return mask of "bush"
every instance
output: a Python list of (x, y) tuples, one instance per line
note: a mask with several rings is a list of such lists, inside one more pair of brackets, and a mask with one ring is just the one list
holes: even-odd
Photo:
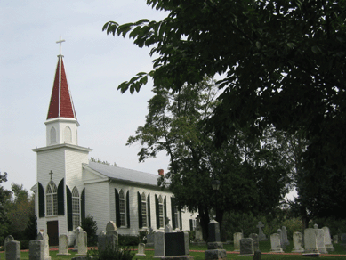
[(132, 260), (134, 255), (133, 249), (117, 247), (115, 248), (105, 248), (107, 249), (101, 251), (95, 249), (89, 250), (87, 255), (88, 259), (107, 260)]
[(122, 235), (118, 234), (118, 242), (119, 246), (138, 246), (138, 245), (142, 239), (141, 240), (140, 236), (124, 235)]
[(92, 246), (96, 246), (98, 241), (97, 236), (97, 222), (92, 219), (94, 218), (90, 215), (89, 215), (82, 221), (81, 226), (83, 229), (83, 230), (87, 232), (87, 243), (89, 247)]
[(20, 240), (20, 249), (29, 249), (29, 240)]

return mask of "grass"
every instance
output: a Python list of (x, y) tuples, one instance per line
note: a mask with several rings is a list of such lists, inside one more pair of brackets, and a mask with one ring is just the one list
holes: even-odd
[[(270, 252), (270, 241), (260, 241), (260, 247), (262, 254), (261, 259), (266, 260), (291, 260), (300, 259), (302, 260), (309, 259), (309, 257), (304, 257), (300, 255), (296, 255), (266, 254), (266, 253)], [(337, 260), (346, 259), (346, 249), (344, 245), (338, 244), (334, 244), (334, 252), (331, 252), (327, 255), (319, 256), (324, 260), (330, 260), (332, 259)], [(194, 257), (195, 260), (205, 260), (205, 255), (204, 250), (206, 250), (206, 246), (202, 246), (190, 245), (190, 255)], [(51, 250), (50, 253), (52, 260), (70, 259), (75, 256), (76, 252), (69, 251), (70, 256), (57, 256), (58, 252), (57, 250)], [(154, 252), (153, 248), (147, 248), (145, 252), (146, 256), (145, 257), (139, 256), (134, 256), (133, 260), (153, 260)], [(254, 258), (251, 256), (241, 256), (238, 254), (227, 254), (227, 260), (251, 260)], [(233, 251), (234, 249), (233, 244), (227, 244), (223, 247), (228, 251)], [(21, 260), (28, 260), (28, 252), (21, 252)], [(286, 247), (285, 252), (290, 253), (293, 248), (293, 242), (291, 241), (290, 245)], [(4, 252), (0, 252), (0, 260), (4, 260)], [(137, 253), (137, 249), (133, 248), (134, 252)], [(201, 250), (203, 252), (197, 252)]]

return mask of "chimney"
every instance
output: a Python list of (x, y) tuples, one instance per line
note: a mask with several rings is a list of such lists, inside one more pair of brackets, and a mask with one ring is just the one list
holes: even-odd
[(159, 175), (163, 176), (164, 174), (164, 170), (163, 169), (159, 169), (158, 171), (158, 175)]

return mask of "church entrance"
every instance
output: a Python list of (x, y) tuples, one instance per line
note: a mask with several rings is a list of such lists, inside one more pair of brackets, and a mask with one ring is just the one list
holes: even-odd
[(49, 246), (58, 246), (59, 244), (59, 230), (58, 221), (49, 221), (51, 222), (47, 222), (47, 233), (49, 237)]

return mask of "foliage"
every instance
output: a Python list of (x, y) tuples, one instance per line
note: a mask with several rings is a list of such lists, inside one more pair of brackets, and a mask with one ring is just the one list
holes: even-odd
[(119, 246), (123, 247), (126, 246), (138, 246), (141, 240), (140, 236), (126, 235), (124, 235), (118, 234), (118, 242)]
[(186, 83), (191, 86), (203, 80), (205, 76), (213, 77), (216, 73), (221, 76), (217, 84), (222, 91), (218, 98), (219, 102), (209, 123), (209, 130), (215, 133), (214, 140), (220, 145), (232, 138), (239, 129), (248, 128), (251, 135), (260, 135), (263, 130), (272, 125), (276, 128), (291, 134), (301, 131), (309, 143), (302, 159), (302, 170), (297, 178), (300, 209), (311, 216), (327, 216), (331, 214), (343, 218), (346, 214), (342, 207), (346, 202), (344, 194), (346, 185), (346, 135), (346, 112), (345, 99), (346, 89), (344, 77), (346, 50), (346, 27), (344, 22), (346, 17), (346, 1), (294, 1), (254, 0), (234, 1), (208, 0), (204, 1), (194, 0), (187, 1), (147, 0), (147, 4), (159, 10), (167, 12), (167, 17), (160, 21), (152, 21), (145, 19), (120, 25), (113, 21), (106, 23), (103, 28), (109, 34), (127, 36), (133, 39), (134, 44), (140, 47), (151, 46), (150, 55), (154, 55), (153, 68), (150, 72), (140, 72), (131, 79), (117, 86), (122, 91), (140, 91), (141, 86), (147, 84), (149, 77), (153, 79), (155, 86), (163, 85), (177, 93)]
[[(0, 186), (0, 224), (1, 222), (0, 229), (0, 244), (3, 244), (4, 239), (8, 234), (9, 229), (10, 225), (10, 222), (7, 215), (7, 210), (5, 206), (6, 202), (7, 201), (10, 194), (10, 191), (5, 190), (3, 186)], [(7, 181), (7, 173), (1, 174), (1, 171), (0, 173), (0, 184)]]
[(96, 250), (98, 249), (89, 250), (87, 254), (89, 260), (90, 259), (110, 260), (132, 260), (134, 255), (134, 251), (128, 248), (116, 247), (114, 248), (108, 247), (104, 250)]
[(97, 222), (93, 220), (93, 216), (89, 215), (82, 220), (81, 226), (83, 229), (83, 230), (87, 232), (87, 240), (88, 246), (96, 246), (98, 241), (97, 240)]

